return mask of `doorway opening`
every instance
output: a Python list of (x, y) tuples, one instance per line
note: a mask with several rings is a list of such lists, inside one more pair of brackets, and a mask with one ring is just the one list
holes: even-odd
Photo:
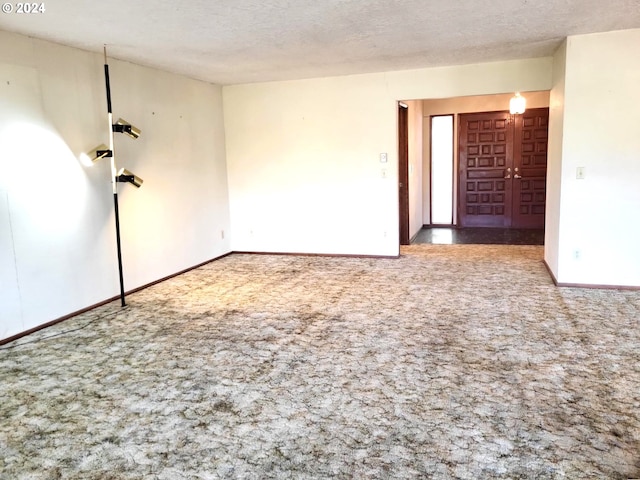
[[(513, 117), (513, 122), (522, 123), (522, 134), (514, 138), (510, 147), (512, 155), (500, 171), (501, 178), (479, 179), (473, 184), (466, 184), (464, 188), (476, 188), (475, 192), (463, 191), (463, 166), (469, 170), (470, 158), (463, 159), (460, 150), (463, 115), (481, 112), (507, 112), (512, 93), (400, 101), (408, 105), (408, 111), (398, 109), (399, 156), (400, 244), (406, 244), (408, 239), (413, 243), (425, 229), (441, 227), (441, 231), (465, 228), (534, 229), (543, 230), (545, 205), (539, 201), (545, 198), (546, 178), (538, 172), (542, 153), (546, 154), (546, 127), (539, 123), (543, 120), (523, 116)], [(501, 200), (500, 181), (504, 181), (512, 201), (505, 204), (503, 210), (509, 205), (516, 218), (506, 223), (495, 220), (490, 224), (475, 223), (468, 226), (461, 217), (464, 211), (469, 212), (476, 206), (475, 212), (487, 215), (488, 207), (479, 203), (487, 200), (496, 207)], [(522, 92), (527, 100), (527, 110), (549, 109), (549, 90)], [(485, 141), (484, 131), (482, 141), (476, 144), (480, 153), (474, 156), (478, 165), (487, 164), (487, 156), (501, 156), (499, 142)], [(469, 174), (480, 177), (486, 176), (487, 172), (480, 170)], [(479, 202), (473, 205), (461, 205), (468, 199)], [(408, 139), (409, 146), (409, 166), (405, 147)], [(516, 232), (509, 232), (507, 236), (509, 243)], [(500, 208), (494, 208), (491, 215), (499, 214)], [(510, 187), (508, 182), (509, 168), (512, 174)], [(444, 149), (453, 147), (452, 155)], [(494, 182), (493, 189), (485, 190), (490, 187), (489, 182)], [(408, 125), (404, 123), (408, 112)], [(491, 147), (491, 155), (485, 155)], [(536, 232), (524, 232), (527, 236)], [(476, 196), (467, 197), (466, 192)], [(516, 164), (516, 153), (520, 163)], [(441, 151), (438, 142), (443, 146)]]

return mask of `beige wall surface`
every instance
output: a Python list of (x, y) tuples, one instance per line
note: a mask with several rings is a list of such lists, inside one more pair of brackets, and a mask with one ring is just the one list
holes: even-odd
[(565, 40), (554, 55), (553, 74), (553, 85), (550, 95), (549, 128), (547, 174), (545, 228), (545, 261), (555, 278), (558, 274), (558, 252), (560, 236), (560, 212), (561, 192), (563, 137), (565, 93), (566, 63), (567, 48)]
[[(551, 87), (551, 57), (484, 64), (282, 82), (228, 86), (223, 88), (227, 155), (234, 250), (387, 255), (398, 255), (398, 205), (397, 100), (404, 100), (545, 90)], [(389, 154), (387, 164), (379, 163), (380, 152)]]
[(409, 171), (409, 238), (413, 238), (419, 232), (423, 225), (423, 191), (422, 187), (423, 163), (423, 110), (421, 101), (406, 101), (409, 109), (409, 163), (408, 167)]
[[(87, 168), (80, 164), (78, 156), (101, 143), (109, 143), (102, 55), (0, 31), (0, 172), (0, 310), (0, 340), (118, 295), (119, 289), (115, 239), (113, 198), (108, 160)], [(221, 88), (179, 76), (114, 60), (110, 62), (114, 118), (123, 117), (143, 130), (138, 141), (119, 134), (115, 139), (116, 162), (145, 179), (141, 189), (125, 184), (119, 186), (125, 289), (131, 289), (229, 252), (229, 236), (222, 240), (221, 229), (230, 234)]]
[[(557, 280), (562, 283), (575, 283), (630, 286), (640, 286), (640, 251), (638, 244), (640, 225), (637, 220), (640, 209), (640, 112), (640, 58), (638, 47), (640, 43), (640, 29), (568, 37), (566, 49), (566, 67), (563, 118)], [(578, 167), (584, 172), (582, 180), (577, 178)]]

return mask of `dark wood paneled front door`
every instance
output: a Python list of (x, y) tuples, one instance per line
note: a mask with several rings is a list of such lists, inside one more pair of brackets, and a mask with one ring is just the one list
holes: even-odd
[(512, 198), (512, 184), (509, 180), (512, 167), (513, 149), (513, 127), (508, 112), (491, 112), (460, 115), (459, 152), (460, 177), (459, 186), (459, 225), (464, 226), (487, 226), (500, 227), (509, 226), (511, 220)]
[(548, 120), (549, 112), (548, 108), (528, 109), (524, 114), (515, 116), (515, 125), (513, 189), (513, 196), (514, 202), (511, 226), (521, 228), (544, 228), (546, 191), (547, 151), (548, 127)]
[(460, 115), (459, 146), (459, 226), (533, 228), (544, 228), (548, 109), (529, 109), (524, 115), (512, 115), (507, 112), (489, 112)]

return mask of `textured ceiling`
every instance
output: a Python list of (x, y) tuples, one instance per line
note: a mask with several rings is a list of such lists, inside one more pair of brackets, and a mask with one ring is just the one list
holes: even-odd
[(569, 35), (640, 27), (640, 0), (250, 0), (136, 0), (44, 0), (45, 12), (36, 14), (0, 13), (0, 30), (16, 32), (96, 52), (107, 43), (109, 56), (178, 73), (217, 84), (229, 84), (385, 71), (545, 56), (551, 55), (563, 38)]

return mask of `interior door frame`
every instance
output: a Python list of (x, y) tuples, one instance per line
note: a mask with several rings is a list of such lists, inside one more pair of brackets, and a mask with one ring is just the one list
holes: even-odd
[(408, 166), (409, 162), (408, 153), (409, 148), (408, 135), (408, 107), (400, 102), (398, 102), (398, 171), (399, 219), (399, 235), (400, 245), (410, 245), (409, 204), (409, 170)]

